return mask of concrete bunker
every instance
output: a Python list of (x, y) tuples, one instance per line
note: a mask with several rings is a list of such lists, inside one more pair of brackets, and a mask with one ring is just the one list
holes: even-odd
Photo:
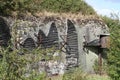
[[(36, 47), (36, 42), (38, 47), (39, 46), (43, 49), (50, 48), (54, 47), (56, 51), (57, 50), (64, 50), (60, 52), (63, 54), (65, 62), (64, 61), (63, 66), (66, 68), (62, 70), (64, 70), (68, 68), (76, 67), (77, 66), (81, 66), (85, 72), (94, 73), (93, 67), (95, 59), (98, 59), (98, 46), (101, 46), (101, 48), (106, 48), (106, 46), (108, 46), (103, 44), (107, 42), (107, 36), (104, 36), (104, 35), (109, 33), (108, 30), (107, 26), (102, 21), (93, 19), (75, 20), (66, 18), (60, 18), (60, 20), (56, 18), (52, 18), (51, 20), (46, 20), (49, 22), (44, 22), (44, 20), (38, 19), (38, 22), (40, 23), (35, 23), (35, 24), (39, 25), (33, 28), (36, 28), (36, 31), (32, 30), (31, 26), (30, 29), (33, 31), (28, 30), (28, 28), (26, 28), (26, 33), (31, 36), (30, 38), (26, 35), (24, 39), (24, 34), (21, 36), (23, 37), (21, 41), (24, 43), (24, 47), (28, 49), (31, 49)], [(26, 20), (26, 23), (30, 23), (31, 25), (35, 22), (33, 21)], [(35, 33), (37, 34), (37, 38), (36, 40), (36, 36), (34, 36), (34, 32)], [(21, 22), (22, 26), (24, 25)], [(30, 48), (27, 46), (31, 46)], [(24, 40), (25, 38), (26, 40)], [(26, 38), (27, 36), (27, 39)], [(61, 43), (63, 44), (60, 44)]]
[[(79, 39), (79, 55), (80, 59), (79, 57), (80, 61), (79, 59), (81, 65), (83, 68), (83, 70), (89, 73), (94, 73), (94, 69), (93, 68), (95, 60), (99, 61), (98, 62), (98, 65), (101, 65), (102, 64), (102, 60), (105, 58), (105, 53), (103, 53), (103, 48), (108, 48), (105, 46), (109, 46), (106, 44), (110, 42), (108, 42), (109, 40), (109, 30), (107, 26), (103, 21), (94, 19), (93, 20), (89, 20), (87, 19), (86, 21), (85, 19), (81, 25), (81, 27), (79, 27), (79, 32), (78, 34), (80, 38)], [(108, 36), (103, 36), (106, 35)], [(104, 56), (102, 56), (103, 54)]]

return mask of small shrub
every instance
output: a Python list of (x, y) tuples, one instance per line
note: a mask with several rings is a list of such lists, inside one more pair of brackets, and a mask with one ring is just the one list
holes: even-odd
[(80, 69), (82, 68), (74, 68), (76, 69), (72, 69), (66, 72), (63, 76), (63, 80), (86, 80), (87, 79), (87, 75)]
[[(31, 54), (27, 54), (23, 55), (18, 54), (20, 51), (19, 50), (9, 51), (9, 48), (6, 49), (0, 49), (0, 53), (2, 54), (3, 58), (0, 59), (0, 80), (26, 80), (26, 76), (25, 75), (27, 71), (26, 66), (28, 64), (29, 64), (39, 61), (40, 60), (39, 56), (36, 60), (35, 58), (36, 56), (35, 55), (37, 54), (38, 57), (38, 55), (36, 52), (36, 54), (32, 54), (32, 51)], [(35, 76), (33, 77), (37, 76), (32, 74), (34, 73), (30, 74), (32, 77)], [(36, 71), (35, 74), (39, 75), (38, 71), (37, 73)], [(41, 53), (40, 51), (39, 53)], [(33, 78), (32, 80), (34, 80)]]
[(108, 52), (107, 56), (108, 58), (107, 57), (108, 69), (108, 73), (112, 79), (113, 80), (120, 80), (120, 20), (118, 15), (114, 14), (113, 13), (112, 18), (104, 17), (103, 18), (104, 21), (110, 29), (110, 35), (111, 33), (110, 37), (111, 39), (110, 43), (111, 41), (110, 45), (111, 45)]
[[(98, 59), (96, 59), (94, 63), (93, 68), (96, 74), (100, 74), (100, 67), (98, 61)], [(103, 59), (102, 62), (103, 60), (101, 70), (101, 74), (107, 74), (107, 64), (106, 60)]]
[(29, 12), (31, 13), (35, 13), (41, 11), (39, 12), (43, 11), (56, 12), (68, 12), (77, 13), (81, 13), (85, 15), (92, 15), (96, 14), (96, 13), (93, 8), (89, 5), (83, 0), (0, 0), (0, 13), (1, 11), (0, 15), (11, 15), (14, 11), (18, 13), (18, 14), (22, 12), (23, 13)]

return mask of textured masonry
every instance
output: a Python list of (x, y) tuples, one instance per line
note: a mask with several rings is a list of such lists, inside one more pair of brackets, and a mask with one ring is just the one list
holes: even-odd
[[(36, 49), (34, 48), (40, 47), (44, 49), (53, 47), (57, 50), (60, 50), (62, 55), (62, 60), (64, 60), (64, 61), (57, 65), (58, 73), (62, 70), (68, 69), (74, 67), (80, 66), (84, 69), (83, 70), (88, 72), (93, 73), (94, 71), (92, 67), (94, 63), (94, 60), (98, 58), (98, 48), (96, 47), (102, 47), (106, 48), (108, 43), (108, 39), (107, 37), (109, 34), (109, 30), (107, 26), (101, 20), (95, 19), (77, 19), (75, 20), (66, 18), (54, 17), (38, 17), (40, 18), (35, 17), (31, 16), (33, 17), (28, 17), (24, 19), (20, 19), (16, 21), (15, 19), (11, 18), (5, 18), (7, 22), (8, 23), (5, 23), (5, 21), (4, 19), (0, 17), (0, 44), (1, 46), (6, 45), (7, 45), (9, 40), (10, 40), (10, 33), (12, 37), (12, 35), (14, 32), (13, 27), (16, 27), (16, 41), (11, 43), (15, 43), (14, 47), (18, 49), (23, 48), (25, 48), (29, 50)], [(60, 64), (64, 67), (64, 69), (59, 68), (60, 66)], [(11, 27), (9, 27), (5, 24), (8, 24)], [(103, 43), (107, 45), (100, 44)], [(105, 36), (106, 38), (103, 37)], [(54, 70), (56, 69), (51, 69)]]

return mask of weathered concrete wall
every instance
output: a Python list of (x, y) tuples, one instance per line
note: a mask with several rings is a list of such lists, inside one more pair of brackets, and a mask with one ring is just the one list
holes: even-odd
[[(54, 62), (51, 62), (49, 66), (53, 65), (56, 67), (50, 67), (51, 72), (53, 75), (56, 69), (57, 69), (58, 72), (56, 73), (64, 73), (65, 69), (68, 68), (72, 67), (81, 66), (82, 67), (84, 71), (86, 71), (90, 73), (93, 73), (94, 71), (92, 66), (94, 65), (94, 60), (98, 58), (98, 48), (96, 47), (100, 46), (100, 36), (103, 35), (109, 34), (109, 31), (107, 26), (101, 20), (93, 19), (78, 19), (74, 20), (66, 18), (58, 17), (59, 18), (49, 17), (30, 17), (26, 18), (23, 18), (18, 20), (11, 18), (5, 18), (10, 26), (11, 34), (14, 38), (16, 35), (16, 42), (12, 42), (17, 44), (13, 46), (19, 49), (25, 47), (20, 45), (24, 45), (26, 39), (30, 38), (33, 39), (35, 46), (36, 47), (41, 46), (39, 45), (44, 45), (44, 48), (52, 47), (49, 45), (57, 45), (56, 48), (56, 49), (61, 50), (62, 59), (60, 60), (64, 60), (60, 63)], [(29, 44), (31, 45), (26, 45), (29, 46), (34, 44)], [(16, 30), (14, 29), (15, 27), (16, 29)], [(16, 34), (13, 33), (16, 32)], [(42, 34), (41, 35), (41, 36), (38, 35)], [(52, 35), (51, 36), (51, 37), (48, 36)], [(61, 67), (61, 68), (58, 67), (62, 66)], [(54, 27), (53, 29), (51, 28)], [(52, 25), (53, 24), (55, 25)], [(39, 33), (40, 32), (42, 33)]]
[(101, 44), (100, 43), (100, 36), (103, 35), (109, 34), (109, 30), (108, 30), (107, 26), (100, 21), (94, 20), (89, 20), (91, 21), (87, 21), (87, 22), (80, 25), (81, 26), (79, 30), (78, 28), (79, 32), (78, 34), (80, 38), (79, 39), (79, 45), (80, 45), (79, 49), (80, 53), (79, 52), (80, 56), (80, 60), (81, 64), (82, 65), (84, 70), (90, 73), (94, 73), (93, 67), (94, 63), (95, 60), (98, 59), (98, 53), (99, 55), (98, 48)]

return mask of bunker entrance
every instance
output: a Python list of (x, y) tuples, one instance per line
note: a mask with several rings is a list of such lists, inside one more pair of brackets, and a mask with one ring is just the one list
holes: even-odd
[(46, 48), (46, 46), (48, 42), (47, 43), (47, 38), (42, 30), (39, 30), (38, 37), (38, 46), (40, 46), (42, 48)]
[(55, 49), (59, 49), (59, 46), (58, 41), (59, 41), (58, 37), (58, 33), (55, 23), (52, 23), (50, 28), (49, 33), (47, 38), (48, 42), (46, 47), (48, 48), (55, 47)]
[(67, 36), (67, 50), (66, 48), (67, 53), (67, 57), (66, 57), (69, 62), (68, 63), (68, 67), (71, 67), (79, 65), (78, 64), (78, 39), (77, 32), (73, 23), (69, 20), (67, 22), (68, 27)]
[(28, 50), (32, 50), (36, 47), (35, 42), (32, 38), (28, 38), (24, 41), (23, 45), (23, 49), (24, 48)]
[(10, 35), (10, 31), (8, 26), (5, 20), (1, 17), (0, 18), (0, 46), (7, 47), (8, 45), (9, 40), (10, 41), (11, 36)]

